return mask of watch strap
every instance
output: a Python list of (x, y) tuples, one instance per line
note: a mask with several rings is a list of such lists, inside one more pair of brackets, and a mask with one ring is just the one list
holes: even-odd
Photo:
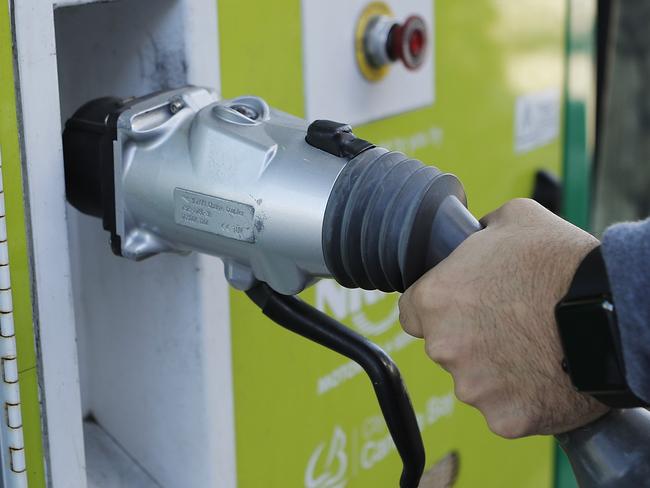
[(580, 299), (603, 296), (611, 296), (611, 290), (604, 259), (602, 253), (601, 246), (599, 245), (589, 252), (584, 258), (577, 269), (569, 289), (563, 301)]
[[(602, 253), (601, 246), (597, 246), (586, 255), (578, 267), (568, 291), (560, 303), (568, 303), (585, 300), (592, 300), (610, 304), (612, 314), (615, 318), (615, 308), (605, 262)], [(625, 368), (617, 323), (615, 319), (610, 325), (611, 329), (611, 339), (613, 346), (613, 353), (607, 358), (601, 358), (601, 360), (610, 364), (608, 375), (620, 377), (621, 388), (608, 391), (604, 389), (597, 392), (584, 391), (603, 403), (614, 408), (627, 408), (647, 406), (645, 402), (637, 397), (629, 388), (625, 376)], [(567, 358), (569, 363), (577, 358)], [(562, 323), (558, 323), (559, 327), (563, 327)], [(569, 328), (572, 324), (566, 324)]]

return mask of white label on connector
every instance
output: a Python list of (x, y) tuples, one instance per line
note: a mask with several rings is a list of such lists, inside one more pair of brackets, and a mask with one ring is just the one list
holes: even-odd
[(175, 216), (175, 223), (241, 241), (255, 242), (254, 229), (254, 208), (249, 205), (199, 193), (179, 188), (174, 190)]
[(515, 152), (520, 153), (527, 152), (550, 143), (558, 137), (560, 120), (560, 94), (557, 88), (525, 94), (518, 97), (515, 106)]

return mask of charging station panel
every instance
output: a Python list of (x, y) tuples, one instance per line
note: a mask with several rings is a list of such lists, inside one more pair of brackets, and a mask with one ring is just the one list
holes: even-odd
[(333, 0), (325, 2), (318, 0), (302, 0), (303, 65), (304, 69), (305, 115), (308, 120), (320, 118), (338, 120), (353, 124), (362, 124), (433, 104), (435, 97), (435, 38), (434, 2), (430, 0), (395, 0), (384, 3), (384, 8), (392, 13), (396, 20), (402, 21), (413, 15), (421, 16), (426, 27), (426, 58), (423, 64), (413, 71), (398, 63), (391, 64), (385, 77), (371, 82), (363, 76), (358, 66), (355, 38), (363, 12), (371, 2), (364, 0)]
[[(354, 59), (354, 30), (360, 14), (370, 2), (322, 2), (312, 0), (259, 3), (244, 14), (237, 0), (219, 2), (221, 39), (237, 38), (237, 43), (222, 43), (222, 86), (225, 97), (254, 92), (281, 110), (310, 119), (330, 119), (352, 123), (355, 135), (457, 174), (465, 186), (471, 211), (479, 217), (511, 198), (530, 196), (536, 169), (545, 168), (559, 173), (563, 157), (559, 134), (549, 130), (524, 149), (517, 148), (516, 116), (519, 99), (539, 93), (561, 92), (563, 80), (565, 2), (558, 0), (543, 3), (478, 1), (468, 2), (387, 2), (398, 19), (415, 13), (428, 20), (432, 40), (428, 59), (420, 71), (409, 72), (397, 63), (383, 79), (373, 83), (363, 78)], [(353, 362), (290, 333), (265, 318), (244, 294), (231, 290), (232, 336), (238, 484), (241, 488), (296, 486), (308, 488), (397, 486), (401, 462), (385, 426), (369, 380)], [(540, 488), (553, 485), (553, 440), (541, 437), (510, 441), (495, 437), (489, 430), (481, 414), (456, 400), (451, 377), (426, 357), (421, 341), (406, 336), (399, 327), (396, 295), (346, 289), (331, 281), (321, 281), (301, 294), (304, 299), (374, 341), (389, 352), (401, 370), (422, 428), (431, 486)], [(392, 76), (414, 79), (413, 85), (390, 85)], [(550, 115), (548, 123), (559, 127), (558, 117)], [(388, 108), (390, 96), (400, 101)], [(239, 35), (245, 21), (247, 36)]]
[[(413, 72), (395, 62), (381, 79), (369, 81), (358, 67), (356, 37), (359, 20), (372, 1), (258, 0), (245, 5), (239, 0), (44, 0), (0, 6), (1, 70), (16, 73), (16, 91), (3, 85), (1, 101), (18, 112), (0, 111), (0, 136), (14, 296), (22, 420), (25, 432), (24, 471), (31, 487), (175, 486), (349, 488), (396, 486), (401, 465), (366, 376), (355, 364), (286, 331), (266, 319), (244, 294), (227, 288), (220, 262), (210, 257), (166, 255), (135, 263), (112, 256), (101, 224), (66, 205), (60, 135), (63, 122), (83, 101), (103, 95), (131, 96), (190, 83), (222, 90), (223, 96), (260, 95), (273, 107), (309, 119), (328, 118), (352, 124), (360, 137), (457, 174), (465, 186), (472, 212), (480, 216), (512, 197), (529, 196), (535, 171), (542, 167), (559, 173), (562, 160), (560, 108), (564, 80), (566, 1), (556, 0), (446, 2), (430, 0), (379, 1), (399, 22), (415, 14), (425, 21), (428, 42), (425, 62)], [(302, 293), (304, 299), (382, 346), (398, 363), (411, 394), (427, 450), (427, 483), (465, 488), (513, 486), (535, 488), (551, 486), (553, 474), (552, 440), (543, 437), (508, 441), (493, 436), (477, 411), (456, 401), (450, 376), (426, 358), (421, 342), (405, 335), (398, 324), (397, 296), (349, 289), (324, 279)]]

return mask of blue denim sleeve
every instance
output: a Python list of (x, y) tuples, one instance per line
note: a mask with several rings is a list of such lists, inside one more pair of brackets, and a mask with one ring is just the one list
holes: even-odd
[(617, 314), (628, 384), (636, 396), (650, 403), (650, 219), (641, 222), (617, 224), (607, 229), (603, 237), (602, 248)]

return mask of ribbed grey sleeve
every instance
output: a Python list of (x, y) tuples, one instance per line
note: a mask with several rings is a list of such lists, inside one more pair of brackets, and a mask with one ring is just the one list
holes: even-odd
[(635, 395), (650, 403), (650, 219), (641, 222), (617, 224), (607, 229), (603, 237), (602, 248), (616, 308), (628, 383)]

